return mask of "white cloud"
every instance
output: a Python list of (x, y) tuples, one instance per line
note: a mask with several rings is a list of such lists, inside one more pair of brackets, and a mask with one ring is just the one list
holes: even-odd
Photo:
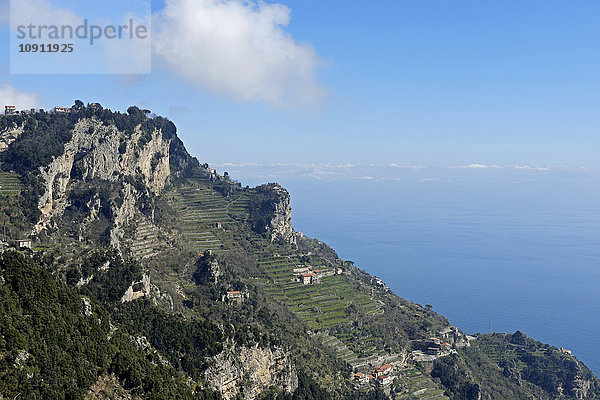
[[(388, 167), (393, 168), (403, 169), (420, 170), (427, 169), (427, 167), (421, 164), (415, 165), (403, 165), (395, 163), (392, 163), (388, 164)], [(371, 166), (377, 166), (372, 164)]]
[(516, 165), (511, 168), (513, 168), (519, 170), (528, 170), (543, 171), (547, 171), (550, 169), (546, 167), (533, 166), (525, 165)]
[(476, 163), (475, 163), (467, 165), (457, 167), (459, 168), (474, 169), (503, 169), (503, 167), (496, 165), (488, 165)]
[(317, 82), (316, 69), (321, 62), (311, 45), (298, 43), (284, 28), (290, 23), (290, 9), (281, 4), (257, 3), (253, 0), (166, 0), (166, 7), (155, 16), (153, 42), (155, 53), (172, 71), (201, 89), (205, 89), (244, 102), (263, 101), (279, 107), (311, 107), (316, 105), (325, 97), (325, 91)]
[(24, 110), (34, 108), (41, 108), (39, 96), (37, 93), (24, 93), (19, 91), (11, 85), (7, 83), (0, 84), (0, 105), (2, 108), (2, 113), (3, 111), (4, 105), (14, 105), (19, 110)]
[(535, 166), (531, 166), (524, 164), (510, 165), (504, 166), (493, 164), (488, 165), (486, 164), (473, 163), (473, 164), (464, 165), (456, 167), (457, 166), (451, 166), (447, 168), (454, 169), (468, 169), (481, 170), (485, 169), (508, 170), (519, 170), (542, 171), (548, 171), (551, 169), (547, 167)]

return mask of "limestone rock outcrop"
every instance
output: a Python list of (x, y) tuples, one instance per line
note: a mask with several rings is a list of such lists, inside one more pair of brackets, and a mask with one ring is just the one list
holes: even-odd
[(150, 275), (144, 274), (141, 281), (132, 283), (121, 298), (122, 303), (128, 302), (150, 295), (151, 288), (150, 283)]
[(222, 273), (221, 269), (217, 260), (212, 254), (211, 250), (207, 250), (198, 260), (196, 264), (197, 269), (193, 276), (193, 277), (197, 284), (204, 284), (208, 283), (217, 284)]
[(296, 236), (292, 226), (292, 215), (291, 200), (289, 192), (284, 188), (278, 184), (272, 184), (270, 186), (275, 195), (274, 211), (270, 220), (268, 228), (271, 234), (271, 241), (276, 241), (281, 240), (287, 243), (296, 244)]
[[(82, 180), (95, 178), (115, 182), (121, 180), (123, 176), (136, 177), (154, 194), (159, 194), (166, 184), (170, 173), (170, 144), (172, 139), (165, 139), (160, 131), (151, 132), (150, 140), (139, 141), (144, 133), (138, 126), (130, 136), (112, 126), (106, 126), (94, 119), (82, 119), (74, 127), (72, 139), (64, 145), (64, 153), (57, 157), (47, 166), (40, 168), (40, 175), (44, 184), (44, 192), (37, 203), (42, 215), (34, 230), (36, 234), (45, 228), (53, 217), (62, 213), (67, 206), (67, 187), (75, 170)], [(115, 214), (115, 223), (118, 227), (133, 218), (133, 207), (138, 194), (131, 184), (123, 181), (124, 201)], [(114, 243), (119, 235), (115, 233), (111, 239)]]
[(298, 387), (298, 378), (295, 368), (291, 362), (288, 354), (280, 348), (240, 347), (233, 346), (228, 348), (214, 358), (214, 363), (205, 373), (206, 380), (214, 389), (219, 391), (226, 400), (232, 399), (239, 395), (248, 400), (253, 400), (262, 392), (273, 386), (290, 393)]
[(0, 152), (6, 150), (12, 142), (14, 142), (23, 132), (24, 128), (21, 124), (21, 126), (14, 126), (0, 131)]

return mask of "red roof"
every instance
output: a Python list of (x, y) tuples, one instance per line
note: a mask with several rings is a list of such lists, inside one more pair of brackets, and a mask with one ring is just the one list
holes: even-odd
[(238, 294), (242, 292), (239, 291), (231, 291), (227, 292), (227, 294)]
[(379, 372), (383, 372), (391, 368), (391, 365), (389, 364), (385, 364), (383, 365), (376, 370)]

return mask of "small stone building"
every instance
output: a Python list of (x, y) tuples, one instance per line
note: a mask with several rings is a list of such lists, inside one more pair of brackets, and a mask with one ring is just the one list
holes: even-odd
[(248, 297), (249, 299), (249, 294), (247, 291), (241, 292), (243, 291), (229, 291), (223, 296), (222, 300), (223, 302), (236, 303), (240, 304), (244, 302)]
[(32, 243), (31, 239), (24, 239), (20, 240), (17, 240), (16, 243), (16, 248), (19, 250), (27, 249), (31, 249), (32, 247)]

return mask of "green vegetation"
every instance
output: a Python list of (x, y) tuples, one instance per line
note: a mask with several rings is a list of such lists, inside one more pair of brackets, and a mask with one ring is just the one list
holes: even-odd
[[(82, 399), (90, 386), (103, 374), (115, 374), (126, 389), (137, 396), (155, 399), (174, 398), (195, 399), (216, 399), (220, 397), (210, 391), (188, 386), (184, 376), (180, 375), (170, 366), (157, 362), (151, 354), (145, 355), (139, 351), (131, 337), (122, 328), (111, 331), (109, 312), (93, 299), (83, 297), (74, 290), (55, 280), (46, 268), (18, 253), (10, 252), (3, 254), (0, 260), (0, 274), (3, 278), (3, 283), (0, 287), (0, 394), (12, 398), (19, 396), (29, 399)], [(193, 389), (202, 393), (193, 394)]]
[(72, 138), (72, 130), (77, 119), (76, 115), (41, 113), (36, 114), (11, 116), (15, 123), (23, 126), (23, 132), (17, 141), (13, 142), (0, 156), (5, 171), (13, 170), (21, 174), (37, 171), (39, 167), (48, 165), (53, 158), (63, 153), (65, 144)]
[[(244, 349), (274, 354), (267, 371), (277, 370), (257, 398), (278, 400), (443, 399), (541, 399), (600, 398), (600, 383), (586, 367), (566, 352), (534, 341), (518, 332), (513, 335), (480, 335), (466, 348), (466, 337), (428, 306), (423, 307), (399, 298), (379, 280), (339, 257), (332, 248), (317, 240), (295, 235), (296, 243), (272, 239), (272, 225), (286, 220), (278, 205), (289, 203), (288, 193), (276, 184), (246, 188), (188, 155), (171, 122), (131, 106), (126, 115), (77, 101), (70, 114), (39, 113), (0, 117), (0, 129), (23, 127), (24, 131), (0, 156), (0, 221), (5, 241), (28, 238), (40, 216), (38, 202), (43, 190), (39, 170), (62, 153), (76, 123), (86, 117), (121, 130), (116, 157), (126, 152), (132, 135), (140, 129), (137, 145), (144, 146), (158, 129), (171, 143), (169, 156), (172, 174), (160, 196), (149, 189), (136, 171), (132, 176), (116, 173), (108, 180), (87, 177), (86, 162), (74, 162), (61, 211), (34, 240), (34, 249), (19, 253), (7, 251), (0, 258), (0, 398), (85, 398), (87, 393), (118, 393), (122, 397), (161, 399), (217, 399), (222, 396), (209, 389), (231, 376), (215, 378), (224, 360), (237, 362)], [(354, 382), (352, 372), (372, 371), (383, 363), (393, 364), (394, 381), (384, 387)], [(245, 398), (253, 383), (238, 364), (233, 372), (238, 399)], [(417, 351), (427, 352), (438, 337), (453, 342), (434, 360)], [(298, 385), (290, 394), (284, 390), (279, 374), (289, 374)], [(144, 161), (154, 170), (165, 153)], [(136, 292), (135, 300), (122, 303), (124, 293)], [(311, 273), (310, 280), (302, 281), (301, 273)], [(126, 198), (128, 184), (136, 189)], [(251, 359), (248, 370), (256, 370)]]
[(582, 398), (591, 399), (600, 399), (600, 381), (581, 363), (573, 357), (557, 349), (528, 338), (521, 331), (511, 335), (501, 334), (479, 335), (470, 347), (451, 357), (440, 358), (436, 361), (432, 376), (438, 377), (447, 388), (447, 392), (453, 399), (476, 398), (477, 393), (492, 398), (529, 399), (532, 395), (541, 399), (563, 398), (568, 399)]

